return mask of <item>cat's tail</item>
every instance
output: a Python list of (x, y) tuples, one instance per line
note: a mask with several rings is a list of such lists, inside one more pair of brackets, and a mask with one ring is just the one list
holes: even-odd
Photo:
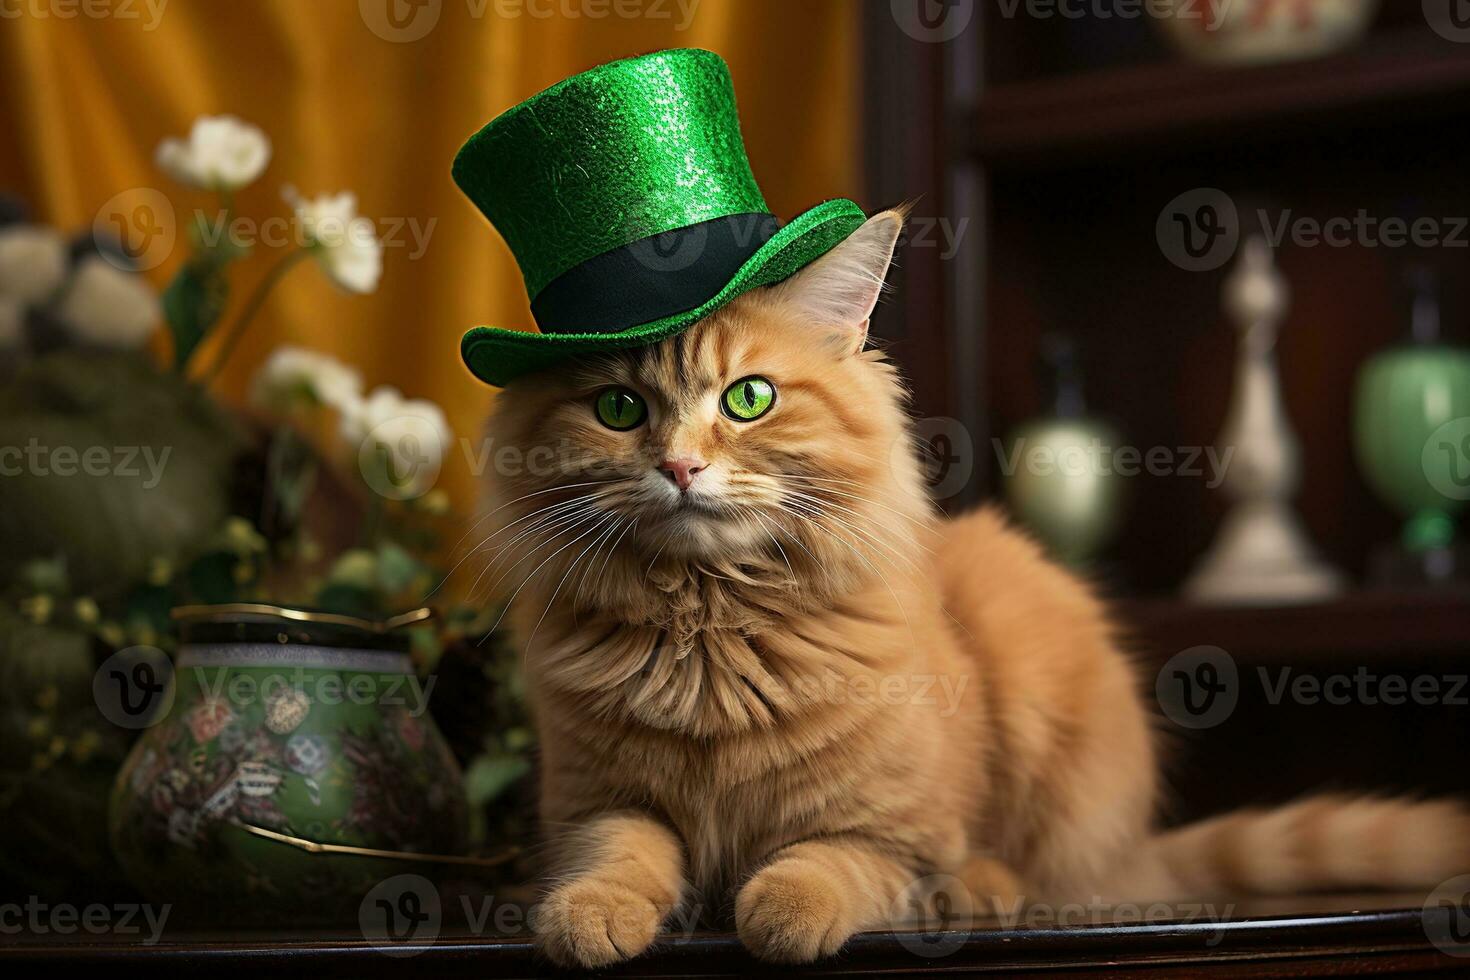
[(1152, 838), (1119, 884), (1130, 894), (1195, 898), (1239, 894), (1270, 894), (1362, 890), (1424, 890), (1470, 871), (1470, 808), (1460, 802), (1330, 796), (1316, 796), (1275, 809), (1237, 811), (1167, 831)]

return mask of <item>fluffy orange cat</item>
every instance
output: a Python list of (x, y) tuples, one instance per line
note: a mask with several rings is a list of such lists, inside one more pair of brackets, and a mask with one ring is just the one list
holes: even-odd
[(542, 750), (542, 808), (555, 867), (534, 923), (544, 952), (557, 963), (594, 968), (640, 954), (680, 906), (729, 918), (755, 956), (804, 962), (833, 953), (856, 931), (883, 925), (923, 896), (926, 875), (956, 875), (980, 901), (1098, 896), (1154, 900), (1246, 891), (1431, 886), (1470, 867), (1470, 817), (1459, 805), (1319, 798), (1263, 814), (1242, 813), (1162, 834), (1153, 829), (1159, 775), (1139, 676), (1090, 591), (989, 510), (943, 521), (928, 502), (908, 434), (904, 390), (895, 368), (864, 339), (904, 217), (892, 210), (873, 217), (842, 245), (789, 280), (745, 295), (676, 338), (516, 381), (499, 397), (489, 432), (496, 445), (520, 448), (525, 472), (499, 475), (490, 489), (495, 582), (505, 586), (536, 709)]

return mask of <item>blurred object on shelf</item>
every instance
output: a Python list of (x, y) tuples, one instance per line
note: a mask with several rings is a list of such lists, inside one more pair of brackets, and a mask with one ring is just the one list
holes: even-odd
[[(0, 199), (0, 443), (7, 451), (0, 492), (0, 724), (0, 816), (12, 830), (10, 852), (47, 860), (0, 859), (0, 890), (66, 902), (87, 885), (119, 897), (133, 894), (107, 847), (106, 790), (137, 728), (100, 715), (93, 680), (101, 665), (124, 649), (147, 649), (164, 658), (175, 649), (174, 605), (241, 602), (291, 603), (362, 618), (378, 618), (420, 605), (444, 586), (446, 533), (464, 527), (438, 480), (454, 439), (440, 406), (383, 385), (365, 392), (360, 370), (314, 350), (279, 346), (256, 372), (248, 411), (226, 405), (209, 385), (276, 285), (296, 264), (314, 264), (343, 289), (364, 293), (377, 285), (379, 246), (347, 193), (309, 201), (288, 193), (304, 238), (278, 256), (273, 272), (233, 303), (230, 280), (247, 247), (204, 216), (238, 214), (228, 193), (259, 173), (268, 143), (244, 123), (204, 119), (188, 142), (165, 140), (158, 153), (171, 175), (217, 189), (218, 212), (196, 211), (192, 252), (159, 298), (137, 272), (136, 254), (97, 226), (72, 241), (50, 227), (25, 223), (21, 203)], [(495, 606), (446, 604), (442, 628), (414, 630), (413, 665), (426, 678), (451, 656), (462, 717), (451, 745), (466, 770), (473, 843), (499, 848), (531, 824), (523, 808), (533, 739), (521, 711), (515, 658), (494, 641)], [(269, 787), (276, 775), (249, 766), (240, 793)], [(150, 343), (164, 324), (172, 344)], [(186, 765), (208, 763), (201, 744)]]
[(123, 766), (113, 789), (109, 824), (114, 850), (130, 879), (153, 901), (183, 904), (190, 914), (215, 923), (349, 921), (366, 894), (385, 877), (426, 866), (397, 864), (394, 858), (309, 853), (245, 831), (243, 823), (329, 846), (444, 855), (463, 855), (468, 835), (466, 795), (460, 770), (427, 710), (431, 686), (420, 685), (409, 656), (412, 629), (432, 615), (424, 608), (386, 620), (369, 620), (255, 603), (177, 608), (181, 645), (174, 671), (161, 651), (136, 653), (137, 663), (117, 662), (123, 672), (148, 667), (157, 705), (123, 696), (118, 706), (154, 710)]
[(1040, 538), (1054, 556), (1074, 566), (1088, 563), (1107, 545), (1118, 529), (1121, 497), (1121, 479), (1112, 459), (1120, 444), (1118, 434), (1111, 426), (1087, 414), (1082, 381), (1075, 344), (1068, 336), (1050, 335), (1043, 339), (1043, 362), (1053, 399), (1051, 414), (1022, 424), (1012, 435), (1007, 452), (1006, 497), (1013, 514)]
[(1455, 516), (1470, 498), (1470, 352), (1442, 343), (1438, 279), (1429, 269), (1417, 268), (1410, 275), (1413, 291), (1410, 338), (1406, 342), (1373, 356), (1359, 371), (1355, 397), (1354, 440), (1357, 459), (1371, 488), (1406, 521), (1396, 542), (1387, 545), (1371, 558), (1370, 575), (1374, 582), (1386, 585), (1441, 584), (1464, 578), (1470, 559), (1470, 550), (1455, 540)]
[(1300, 450), (1285, 413), (1274, 351), (1289, 299), (1289, 287), (1275, 266), (1273, 252), (1262, 235), (1253, 235), (1244, 241), (1238, 263), (1224, 285), (1225, 312), (1235, 321), (1239, 337), (1234, 387), (1230, 406), (1218, 443), (1227, 461), (1223, 487), (1232, 501), (1213, 544), (1183, 587), (1188, 598), (1206, 602), (1270, 604), (1319, 601), (1337, 593), (1342, 588), (1341, 576), (1319, 560), (1289, 503), (1299, 484)]
[(1168, 14), (1155, 18), (1176, 49), (1187, 58), (1211, 64), (1238, 65), (1305, 59), (1329, 54), (1353, 45), (1364, 36), (1377, 10), (1379, 0), (1163, 0)]

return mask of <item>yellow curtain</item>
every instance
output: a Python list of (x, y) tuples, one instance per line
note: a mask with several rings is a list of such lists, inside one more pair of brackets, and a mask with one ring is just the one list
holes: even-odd
[[(81, 230), (118, 191), (156, 187), (181, 210), (211, 204), (206, 196), (174, 185), (153, 166), (153, 148), (167, 136), (183, 136), (199, 114), (234, 114), (264, 129), (274, 144), (271, 165), (237, 200), (237, 212), (259, 219), (290, 214), (280, 189), (289, 183), (308, 195), (350, 188), (389, 241), (379, 290), (368, 297), (341, 294), (313, 268), (298, 267), (285, 279), (234, 354), (219, 387), (228, 398), (241, 399), (251, 373), (275, 346), (287, 342), (321, 350), (360, 367), (369, 385), (386, 383), (443, 405), (458, 437), (476, 439), (492, 393), (463, 370), (457, 354), (460, 334), (472, 325), (528, 326), (532, 323), (518, 271), (505, 245), (451, 183), (448, 165), (462, 141), (492, 116), (566, 76), (614, 58), (675, 46), (707, 47), (721, 54), (732, 67), (752, 166), (774, 211), (785, 218), (829, 196), (858, 196), (856, 5), (848, 0), (93, 0), (26, 0), (8, 5), (0, 24), (0, 189), (19, 193), (42, 221)], [(470, 503), (474, 483), (467, 455), (456, 446), (440, 480), (463, 507)], [(265, 274), (273, 257), (263, 248), (234, 273), (236, 302)], [(181, 242), (148, 276), (161, 288), (187, 252)]]

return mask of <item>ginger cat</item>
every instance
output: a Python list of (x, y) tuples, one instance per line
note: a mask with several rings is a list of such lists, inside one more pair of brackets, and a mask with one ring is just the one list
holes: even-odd
[(746, 294), (683, 334), (651, 346), (574, 364), (511, 384), (498, 400), (489, 431), (495, 445), (520, 448), (525, 468), (492, 481), (488, 548), (497, 550), (493, 587), (504, 584), (537, 713), (542, 753), (542, 810), (555, 868), (534, 923), (543, 951), (558, 964), (595, 968), (640, 954), (680, 904), (732, 922), (755, 956), (799, 963), (835, 953), (855, 931), (882, 926), (923, 896), (925, 875), (955, 874), (979, 901), (1100, 896), (1144, 900), (1363, 886), (1428, 887), (1470, 868), (1470, 814), (1457, 804), (1318, 798), (1264, 814), (1239, 813), (1159, 835), (1153, 827), (1158, 791), (1156, 754), (1138, 672), (1117, 644), (1106, 611), (1084, 586), (988, 509), (946, 522), (928, 502), (908, 434), (904, 390), (894, 366), (864, 342), (904, 215), (879, 213), (844, 243), (784, 283)]

